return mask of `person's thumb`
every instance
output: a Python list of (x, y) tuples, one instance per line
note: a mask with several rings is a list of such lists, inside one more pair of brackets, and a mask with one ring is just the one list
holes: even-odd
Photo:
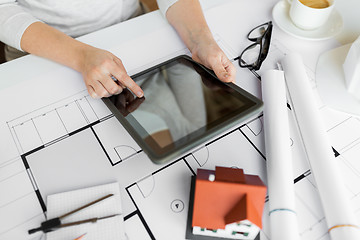
[(212, 68), (216, 75), (221, 81), (226, 82), (235, 82), (235, 73), (234, 75), (235, 70), (230, 61), (229, 61), (228, 65), (224, 65), (223, 63), (219, 62), (213, 66), (212, 67)]

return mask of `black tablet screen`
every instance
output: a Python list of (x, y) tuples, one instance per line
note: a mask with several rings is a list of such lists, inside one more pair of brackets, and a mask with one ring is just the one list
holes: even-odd
[(185, 58), (178, 58), (176, 60), (151, 70), (138, 76), (133, 76), (133, 80), (144, 90), (144, 98), (136, 98), (129, 90), (124, 90), (121, 94), (110, 97), (111, 101), (143, 140), (158, 154), (164, 153), (193, 139), (198, 137), (227, 120), (232, 118), (240, 113), (256, 104), (240, 93), (217, 79), (207, 70), (201, 66)]

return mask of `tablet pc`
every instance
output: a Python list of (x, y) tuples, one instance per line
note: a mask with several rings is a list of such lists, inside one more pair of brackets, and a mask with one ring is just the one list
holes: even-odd
[(221, 82), (214, 73), (187, 56), (179, 56), (132, 76), (132, 79), (144, 90), (144, 97), (138, 98), (125, 88), (121, 94), (102, 99), (104, 102), (138, 144), (153, 162), (162, 163), (175, 158), (226, 130), (238, 124), (251, 116), (259, 113), (262, 109), (262, 102), (258, 99), (234, 84)]

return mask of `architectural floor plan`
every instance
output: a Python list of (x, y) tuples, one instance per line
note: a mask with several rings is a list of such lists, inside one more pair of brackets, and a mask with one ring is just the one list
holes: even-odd
[[(101, 101), (91, 99), (84, 91), (71, 97), (37, 110), (8, 122), (9, 130), (18, 149), (21, 153), (19, 159), (14, 159), (2, 167), (5, 172), (10, 167), (19, 172), (1, 181), (5, 185), (10, 185), (15, 180), (22, 186), (17, 191), (9, 193), (9, 202), (3, 208), (14, 210), (30, 199), (34, 205), (28, 215), (27, 221), (18, 226), (14, 226), (3, 231), (4, 237), (18, 231), (22, 227), (26, 228), (46, 216), (46, 196), (55, 193), (114, 181), (118, 181), (122, 187), (123, 207), (129, 238), (134, 234), (139, 235), (137, 224), (141, 223), (144, 236), (140, 239), (166, 239), (169, 233), (173, 231), (174, 236), (181, 236), (185, 230), (189, 193), (190, 180), (198, 167), (213, 168), (217, 166), (229, 166), (243, 168), (250, 174), (260, 175), (265, 182), (264, 156), (249, 139), (250, 135), (258, 134), (261, 129), (260, 119), (256, 119), (247, 125), (245, 124), (217, 138), (198, 149), (165, 165), (156, 165), (151, 162), (121, 125)], [(240, 143), (241, 148), (234, 148), (230, 142)], [(216, 152), (219, 147), (225, 152)], [(160, 219), (168, 219), (165, 223)]]
[[(247, 174), (257, 174), (266, 183), (265, 155), (263, 139), (263, 127), (261, 115), (212, 140), (204, 145), (165, 165), (154, 165), (102, 102), (89, 97), (85, 90), (78, 93), (10, 120), (6, 123), (14, 144), (19, 153), (19, 157), (2, 162), (0, 166), (1, 176), (0, 187), (2, 194), (0, 209), (1, 227), (1, 239), (13, 239), (14, 235), (24, 238), (28, 229), (38, 225), (46, 217), (46, 196), (56, 193), (116, 181), (120, 182), (127, 235), (129, 239), (167, 239), (170, 234), (178, 239), (184, 239), (189, 195), (190, 180), (198, 168), (214, 169), (216, 165), (243, 168)], [(301, 239), (328, 239), (325, 221), (317, 194), (316, 187), (303, 151), (291, 113), (291, 106), (288, 105), (291, 129), (291, 138), (289, 142), (293, 149), (294, 177), (299, 221)], [(325, 119), (333, 119), (327, 123), (328, 132), (333, 144), (333, 148), (346, 181), (349, 192), (355, 205), (360, 201), (358, 184), (353, 184), (360, 180), (359, 167), (355, 157), (360, 153), (360, 120), (355, 118), (336, 113), (325, 107), (319, 107)], [(265, 208), (263, 219), (265, 223), (261, 239), (267, 239), (267, 212)], [(39, 233), (35, 238), (42, 238)], [(273, 50), (278, 51), (274, 44)], [(7, 219), (2, 216), (12, 216)]]
[[(243, 168), (246, 174), (257, 174), (266, 183), (266, 159), (264, 145), (263, 116), (259, 115), (224, 133), (164, 165), (157, 165), (151, 162), (146, 155), (101, 101), (92, 99), (87, 93), (80, 76), (67, 69), (60, 69), (65, 77), (60, 82), (56, 73), (48, 74), (43, 78), (21, 83), (21, 88), (14, 86), (1, 90), (0, 99), (0, 179), (0, 240), (27, 239), (31, 240), (46, 239), (43, 233), (28, 235), (27, 231), (37, 226), (46, 219), (46, 200), (48, 195), (117, 181), (120, 185), (126, 232), (129, 240), (148, 239), (154, 240), (185, 239), (185, 235), (191, 176), (195, 175), (198, 168), (213, 169), (217, 166)], [(327, 229), (317, 190), (292, 113), (291, 104), (288, 104), (291, 137), (288, 142), (292, 146), (293, 160), (293, 172), (296, 196), (296, 203), (300, 235), (302, 240), (329, 240)], [(360, 164), (358, 160), (360, 153), (360, 119), (334, 111), (323, 105), (319, 98), (318, 105), (328, 132), (340, 171), (342, 172), (354, 211), (360, 220)], [(260, 97), (260, 81), (250, 70), (237, 68), (237, 84), (254, 95)], [(274, 69), (278, 61), (287, 51), (280, 42), (273, 39), (268, 57), (258, 74), (267, 69)], [(219, 44), (230, 58), (239, 53), (230, 48), (236, 45), (226, 33), (214, 34)], [(130, 55), (131, 51), (124, 47), (124, 58), (129, 62), (128, 69), (134, 73), (141, 67), (153, 63), (147, 59), (131, 62)], [(269, 239), (267, 203), (265, 205), (261, 240)], [(314, 69), (308, 68), (308, 72), (316, 95), (316, 84), (314, 80)], [(172, 55), (184, 50), (183, 44), (170, 50)], [(224, 8), (227, 12), (235, 11), (228, 16), (240, 15), (237, 9)], [(37, 89), (57, 89), (47, 92), (37, 90)], [(253, 1), (260, 6), (262, 1)], [(163, 60), (169, 53), (160, 56)], [(138, 41), (139, 46), (145, 47)], [(14, 93), (21, 97), (14, 97)]]

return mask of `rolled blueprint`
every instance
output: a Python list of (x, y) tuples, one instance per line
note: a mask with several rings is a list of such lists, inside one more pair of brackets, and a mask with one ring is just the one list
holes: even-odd
[(299, 235), (297, 219), (295, 208), (294, 180), (293, 175), (292, 158), (290, 146), (290, 139), (286, 93), (286, 89), (284, 75), (283, 71), (275, 70), (270, 70), (265, 72), (261, 77), (262, 91), (262, 96), (264, 104), (264, 119), (265, 141), (266, 157), (268, 184), (269, 206), (270, 230), (270, 239), (279, 240), (295, 240), (299, 239)]
[(282, 65), (284, 69), (286, 82), (289, 92), (294, 114), (311, 168), (311, 170), (316, 182), (324, 212), (330, 236), (332, 240), (360, 240), (360, 229), (351, 206), (347, 192), (338, 167), (336, 161), (329, 139), (316, 104), (316, 100), (300, 55), (294, 53), (286, 56), (282, 61)]

